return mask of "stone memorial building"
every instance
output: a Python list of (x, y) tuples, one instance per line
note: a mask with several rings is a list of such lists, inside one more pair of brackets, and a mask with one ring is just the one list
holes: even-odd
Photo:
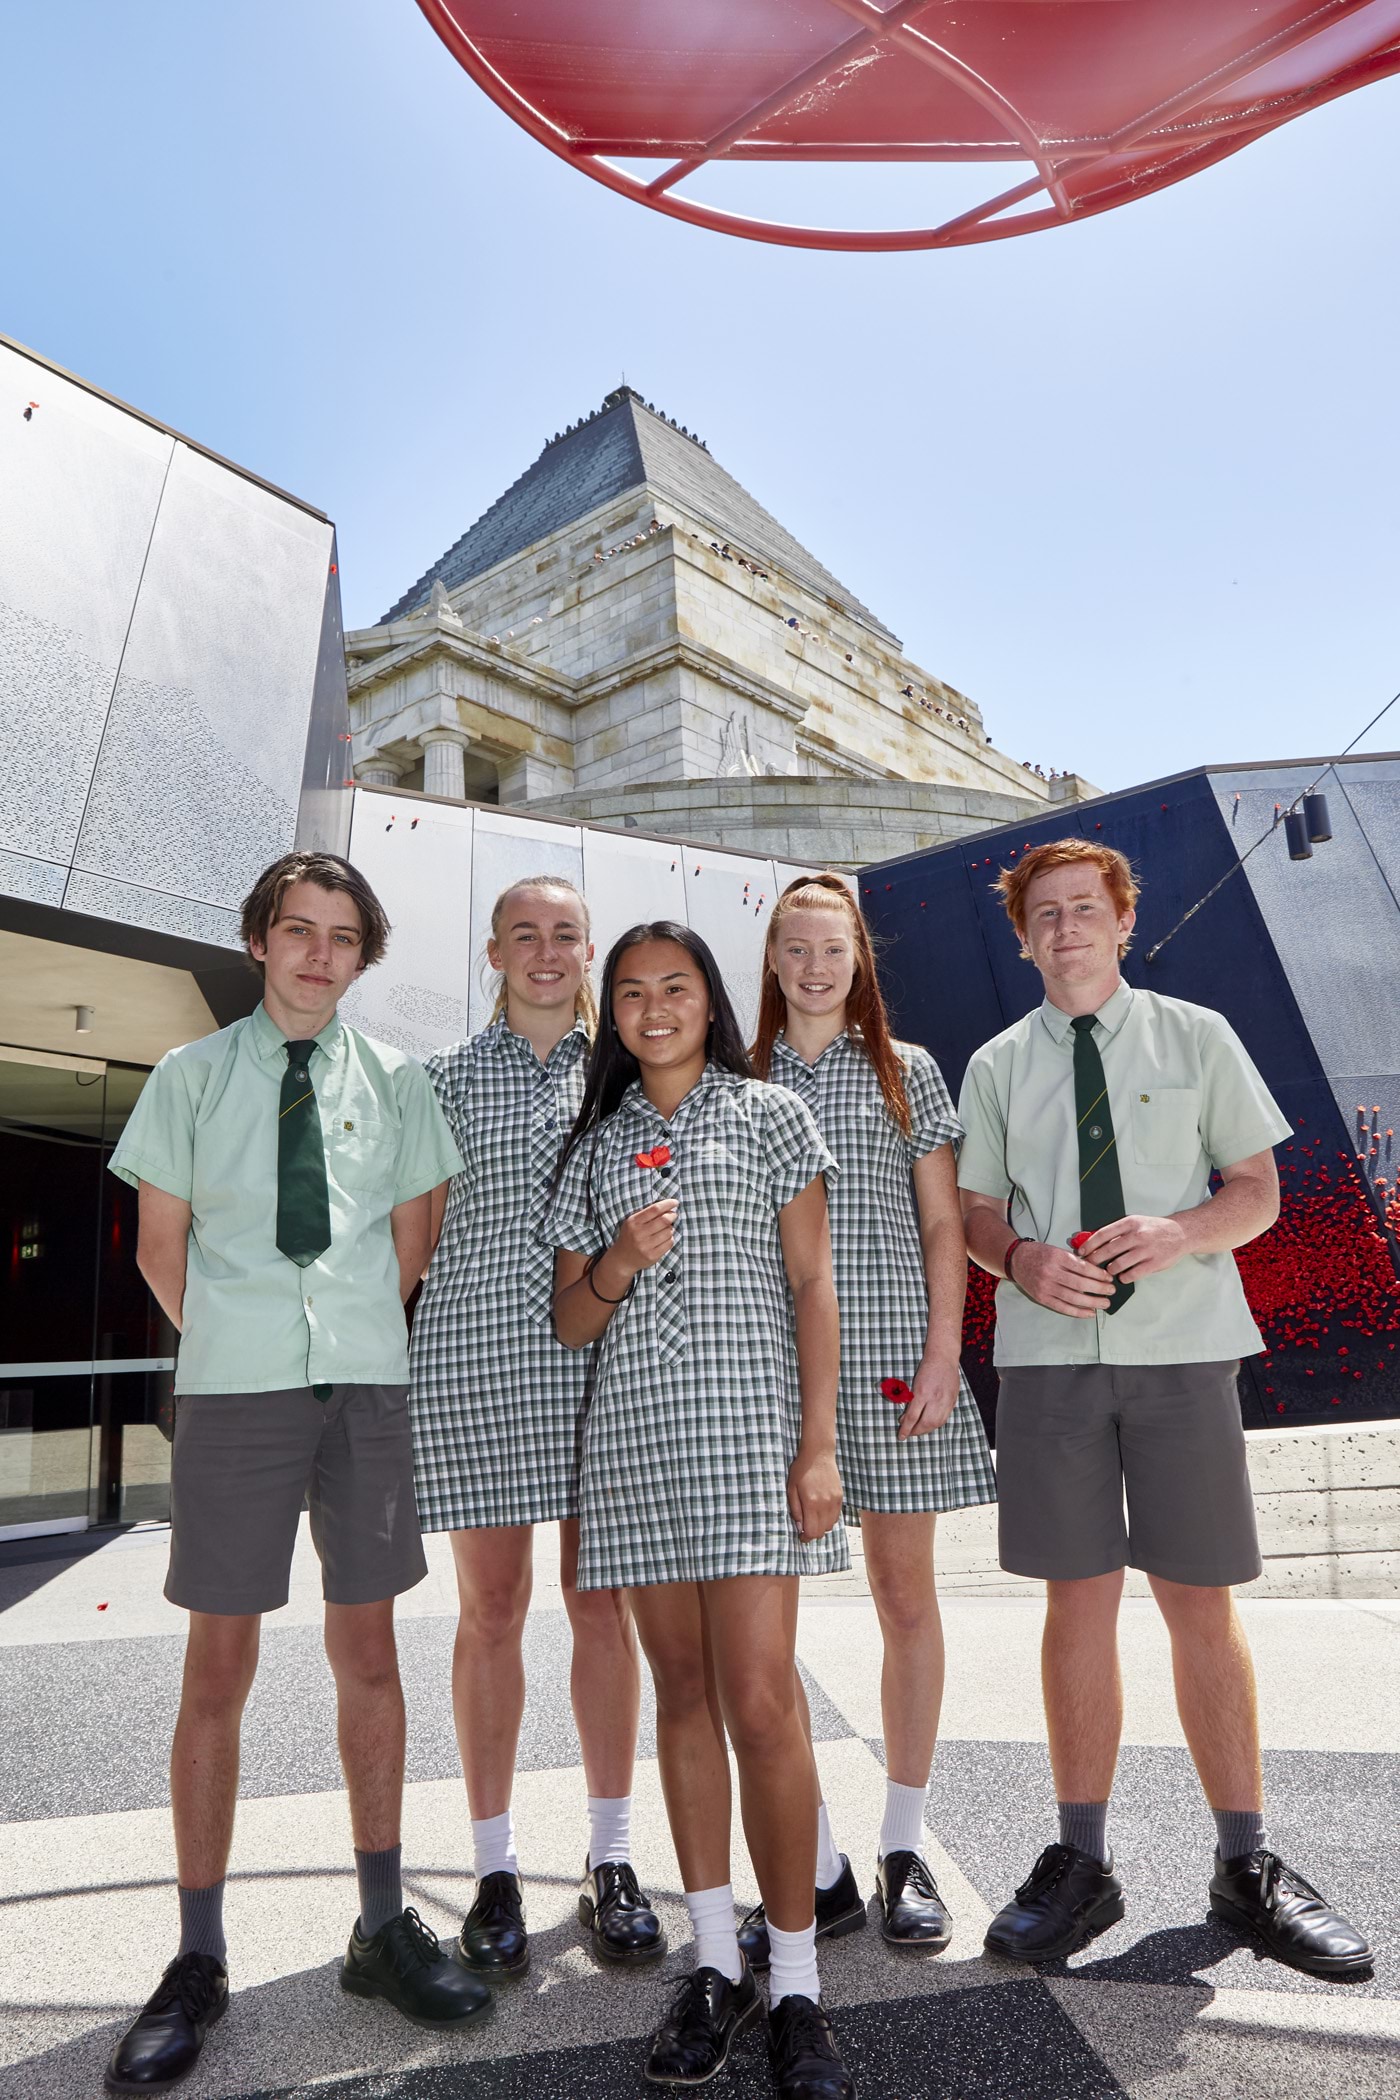
[(609, 826), (676, 835), (808, 863), (861, 865), (1094, 794), (1075, 774), (1047, 779), (993, 746), (976, 704), (906, 658), (896, 636), (714, 460), (704, 443), (622, 385), (586, 418), (550, 439), (533, 465), (374, 625), (345, 637), (356, 779)]

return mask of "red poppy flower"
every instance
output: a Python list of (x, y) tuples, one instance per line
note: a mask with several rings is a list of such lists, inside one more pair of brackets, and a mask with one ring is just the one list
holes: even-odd
[(649, 1151), (638, 1152), (635, 1156), (636, 1165), (643, 1170), (662, 1167), (671, 1160), (671, 1152), (668, 1145), (660, 1145)]
[(880, 1389), (883, 1396), (893, 1404), (906, 1405), (912, 1402), (914, 1397), (911, 1387), (903, 1380), (893, 1377), (882, 1379)]
[(1069, 1236), (1068, 1244), (1077, 1255), (1084, 1245), (1093, 1235), (1091, 1231), (1079, 1231)]

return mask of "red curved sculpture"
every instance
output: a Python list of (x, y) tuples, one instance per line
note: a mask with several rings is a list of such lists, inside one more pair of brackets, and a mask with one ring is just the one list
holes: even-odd
[[(1400, 0), (417, 0), (424, 14), (477, 84), (541, 143), (621, 194), (697, 226), (784, 245), (866, 251), (935, 248), (995, 239), (1070, 223), (1183, 179), (1323, 101), (1400, 70)], [(938, 227), (846, 232), (777, 224), (721, 210), (677, 194), (688, 176), (715, 160), (788, 162), (1029, 162), (1034, 173)], [(650, 180), (611, 164), (636, 159), (663, 163)], [(1042, 208), (1017, 209), (1042, 194)]]

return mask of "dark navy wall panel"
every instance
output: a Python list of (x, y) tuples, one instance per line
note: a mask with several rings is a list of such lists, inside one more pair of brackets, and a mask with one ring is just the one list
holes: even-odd
[[(1040, 980), (1020, 950), (991, 883), (1032, 846), (1076, 832), (1127, 853), (1144, 889), (1125, 975), (1130, 982), (1225, 1013), (1295, 1129), (1277, 1151), (1284, 1203), (1279, 1225), (1240, 1255), (1241, 1273), (1268, 1347), (1241, 1371), (1241, 1402), (1252, 1427), (1400, 1414), (1400, 1301), (1395, 1238), (1400, 1098), (1388, 1076), (1340, 1079), (1337, 1015), (1359, 1000), (1374, 1015), (1378, 987), (1355, 985), (1358, 928), (1336, 924), (1352, 898), (1375, 921), (1365, 950), (1388, 981), (1400, 916), (1392, 884), (1400, 831), (1400, 762), (1358, 761), (1349, 794), (1331, 777), (1338, 836), (1305, 865), (1288, 863), (1281, 833), (1236, 874), (1240, 853), (1266, 828), (1274, 799), (1290, 800), (1302, 784), (1294, 766), (1217, 776), (1203, 772), (1069, 808), (1059, 814), (862, 871), (862, 903), (882, 945), (882, 970), (897, 1032), (930, 1048), (956, 1096), (972, 1050), (1041, 1002)], [(969, 1300), (966, 1367), (986, 1413), (993, 1405), (991, 1280), (974, 1270)], [(1223, 875), (1223, 887), (1149, 965), (1146, 954)], [(1396, 984), (1394, 1054), (1378, 1062), (1400, 1069), (1400, 987)], [(1369, 1084), (1365, 1121), (1354, 1110)], [(1369, 1023), (1365, 1053), (1377, 1064)]]

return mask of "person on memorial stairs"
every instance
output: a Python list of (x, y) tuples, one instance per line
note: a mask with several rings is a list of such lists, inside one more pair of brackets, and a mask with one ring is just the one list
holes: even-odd
[(986, 1932), (988, 1950), (1030, 1962), (1063, 1959), (1125, 1911), (1105, 1826), (1123, 1719), (1116, 1626), (1126, 1564), (1145, 1572), (1171, 1638), (1178, 1715), (1217, 1828), (1209, 1907), (1279, 1960), (1318, 1977), (1352, 1978), (1372, 1964), (1367, 1939), (1267, 1843), (1253, 1665), (1230, 1590), (1261, 1573), (1237, 1384), (1239, 1359), (1262, 1348), (1232, 1255), (1277, 1219), (1280, 1189), (1272, 1149), (1290, 1130), (1234, 1032), (1219, 1013), (1127, 984), (1119, 968), (1134, 928), (1137, 883), (1124, 855), (1079, 837), (1033, 847), (996, 883), (1023, 953), (1043, 979), (1044, 1003), (973, 1054), (957, 1110), (965, 1132), (957, 1170), (971, 1258), (997, 1278), (995, 1360), (1001, 1373), (996, 1432), (1001, 1566), (1048, 1585), (1042, 1672), (1060, 1831)]
[(471, 1815), (477, 1893), (457, 1941), (460, 1961), (489, 1980), (521, 1975), (530, 1959), (511, 1800), (526, 1693), (522, 1640), (531, 1593), (534, 1525), (559, 1524), (562, 1593), (572, 1632), (571, 1689), (587, 1787), (589, 1839), (578, 1909), (598, 1958), (630, 1966), (663, 1956), (666, 1937), (630, 1862), (631, 1793), (641, 1694), (637, 1645), (625, 1591), (577, 1587), (580, 1438), (594, 1355), (564, 1346), (553, 1334), (553, 1251), (537, 1234), (562, 1145), (582, 1102), (585, 1064), (597, 1016), (587, 968), (593, 954), (585, 899), (568, 880), (543, 875), (514, 882), (495, 899), (486, 959), (498, 976), (494, 1014), (484, 1031), (427, 1059), (427, 1072), (465, 1164), (445, 1200), (435, 1194), (434, 1239), (442, 1231), (413, 1320), (410, 1386), (418, 1507), (424, 1531), (450, 1534), (461, 1606), (453, 1660), (453, 1706)]
[(812, 1752), (797, 1705), (795, 1655), (799, 1578), (849, 1566), (835, 1449), (839, 1327), (827, 1218), (827, 1187), (837, 1170), (809, 1110), (790, 1090), (756, 1081), (712, 952), (688, 927), (667, 920), (635, 927), (615, 944), (604, 967), (599, 1032), (544, 1231), (557, 1250), (555, 1316), (560, 1339), (580, 1349), (600, 1344), (581, 1457), (579, 1589), (626, 1588), (656, 1688), (658, 1752), (664, 1796), (695, 1936), (695, 1967), (679, 1986), (653, 2040), (645, 2077), (658, 2084), (701, 2084), (724, 2066), (736, 2033), (762, 2012), (754, 1975), (739, 1946), (730, 1871), (731, 1796), (726, 1734), (737, 1758), (744, 1829), (765, 1909), (770, 1947), (769, 2055), (780, 2100), (854, 2100), (818, 1986), (813, 1902), (819, 1793)]
[[(891, 1040), (868, 927), (845, 879), (830, 874), (797, 878), (781, 893), (769, 921), (763, 959), (754, 1070), (805, 1100), (841, 1170), (829, 1198), (834, 1271), (842, 1327), (836, 1449), (846, 1508), (861, 1525), (865, 1567), (883, 1636), (882, 1703), (886, 1780), (874, 1889), (886, 1940), (938, 1953), (950, 1941), (951, 1921), (924, 1855), (924, 1812), (943, 1691), (944, 1653), (934, 1571), (935, 1513), (995, 1501), (996, 1485), (982, 1420), (960, 1368), (967, 1253), (955, 1177), (960, 1128), (939, 1070), (927, 1049)], [(824, 1800), (818, 1817), (817, 1934), (834, 1938), (865, 1924), (865, 1905), (848, 1858), (836, 1849)], [(767, 1965), (767, 1934), (761, 1905), (740, 1928), (740, 1943), (754, 1967)]]
[(229, 1998), (222, 1906), (237, 1801), (241, 1716), (257, 1668), (261, 1615), (284, 1606), (303, 1499), (323, 1574), (326, 1654), (336, 1682), (339, 1744), (349, 1805), (360, 1906), (339, 1978), (347, 1993), (385, 2000), (410, 2021), (455, 2029), (489, 2011), (490, 1990), (449, 1958), (403, 1897), (399, 1855), (406, 1722), (393, 1629), (394, 1599), (427, 1573), (414, 1500), (404, 1305), (430, 1252), (431, 1197), (463, 1165), (423, 1069), (410, 1057), (342, 1023), (340, 998), (384, 952), (390, 928), (378, 900), (354, 866), (331, 854), (295, 851), (265, 870), (242, 906), (242, 935), (264, 993), (252, 1016), (169, 1053), (153, 1071), (111, 1159), (112, 1170), (139, 1190), (139, 1268), (180, 1335), (171, 1477), (171, 1555), (165, 1597), (190, 1612), (183, 1687), (170, 1762), (180, 1913), (180, 1946), (152, 1997), (112, 2051), (105, 2082), (117, 2094), (163, 2090), (190, 2072)]

